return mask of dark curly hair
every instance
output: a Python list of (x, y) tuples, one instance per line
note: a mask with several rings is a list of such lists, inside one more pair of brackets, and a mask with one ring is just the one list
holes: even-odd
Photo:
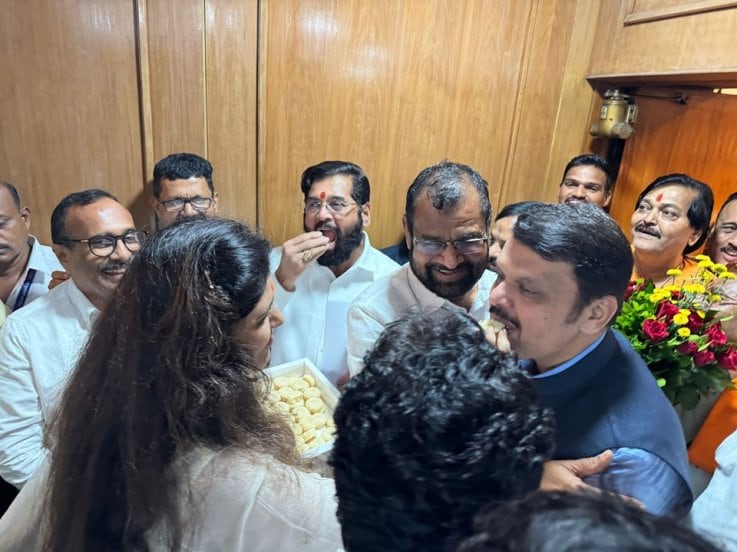
[(548, 552), (588, 552), (594, 550), (601, 552), (638, 551), (645, 552), (716, 552), (720, 550), (685, 526), (682, 520), (656, 516), (623, 501), (616, 496), (605, 493), (536, 492), (524, 498), (512, 501), (479, 515), (476, 524), (477, 533), (462, 543), (457, 552), (514, 552), (525, 551)]
[(283, 420), (264, 408), (265, 378), (249, 347), (231, 335), (234, 325), (254, 308), (266, 288), (269, 271), (269, 243), (257, 232), (239, 222), (213, 218), (188, 218), (170, 225), (144, 244), (134, 259), (95, 326), (62, 399), (58, 415), (51, 428), (50, 523), (44, 550), (148, 550), (145, 533), (159, 522), (165, 523), (171, 539), (167, 547), (178, 550), (182, 530), (176, 513), (182, 485), (171, 465), (177, 458), (197, 446), (213, 448), (233, 447), (269, 453), (287, 463), (295, 460), (294, 439)]
[(486, 340), (477, 322), (461, 312), (439, 312), (433, 315), (415, 312), (387, 326), (373, 349), (366, 355), (364, 370), (350, 380), (335, 412), (337, 436), (330, 462), (334, 469), (339, 504), (338, 511), (346, 550), (353, 552), (383, 550), (449, 550), (472, 531), (472, 518), (479, 509), (491, 501), (504, 500), (533, 490), (539, 485), (543, 461), (550, 457), (554, 444), (552, 413), (537, 404), (529, 380), (518, 370), (515, 358), (497, 351)]

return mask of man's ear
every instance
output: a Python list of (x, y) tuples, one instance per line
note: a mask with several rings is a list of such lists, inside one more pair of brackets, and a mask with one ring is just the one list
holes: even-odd
[(692, 228), (692, 231), (690, 235), (689, 234), (688, 245), (690, 246), (694, 245), (700, 238), (702, 236), (703, 232), (704, 231), (697, 230), (693, 230)]
[(52, 244), (52, 249), (57, 258), (64, 268), (66, 272), (69, 272), (69, 266), (68, 268), (69, 260), (68, 256), (69, 250), (66, 246), (59, 244)]
[(609, 207), (612, 197), (612, 195), (611, 191), (609, 192), (605, 192), (606, 196), (602, 206), (605, 210), (606, 209)]
[(406, 215), (405, 213), (402, 217), (403, 230), (405, 237), (405, 241), (407, 249), (410, 250), (412, 249), (412, 235), (410, 229), (408, 228), (408, 224)]
[(611, 295), (607, 295), (602, 297), (594, 299), (591, 303), (584, 308), (584, 316), (581, 321), (580, 326), (581, 331), (588, 334), (596, 334), (609, 326), (618, 309), (618, 302), (615, 296)]
[(20, 212), (21, 217), (27, 230), (30, 230), (31, 218), (31, 210), (27, 207), (23, 207)]
[(369, 201), (361, 206), (361, 215), (364, 228), (365, 227), (369, 227), (371, 220), (371, 206)]

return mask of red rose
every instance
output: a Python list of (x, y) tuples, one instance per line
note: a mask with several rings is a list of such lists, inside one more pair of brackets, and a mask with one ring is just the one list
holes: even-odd
[(656, 313), (656, 318), (660, 319), (663, 318), (668, 322), (672, 321), (673, 316), (679, 312), (679, 308), (674, 304), (668, 300), (662, 300), (658, 305)]
[(691, 332), (695, 332), (702, 327), (704, 323), (702, 318), (698, 314), (691, 312), (688, 319), (687, 326)]
[(680, 297), (680, 292), (678, 291), (673, 291), (671, 295), (672, 298), (676, 300), (678, 300)]
[(694, 356), (694, 362), (696, 366), (703, 366), (712, 363), (716, 360), (713, 352), (707, 349), (697, 352)]
[(737, 369), (737, 351), (730, 345), (727, 351), (720, 356), (718, 360), (719, 366), (727, 370), (733, 370)]
[(649, 319), (642, 322), (642, 329), (644, 334), (651, 342), (656, 343), (668, 338), (668, 325), (661, 321)]
[(726, 334), (722, 331), (720, 323), (717, 323), (712, 325), (707, 329), (706, 334), (711, 345), (717, 346), (721, 346), (726, 344), (728, 340)]
[(627, 287), (626, 291), (624, 295), (624, 301), (626, 301), (630, 298), (634, 291), (636, 285), (634, 281), (630, 281)]
[(686, 341), (677, 347), (678, 352), (683, 355), (692, 355), (698, 351), (698, 347), (696, 343), (692, 341)]

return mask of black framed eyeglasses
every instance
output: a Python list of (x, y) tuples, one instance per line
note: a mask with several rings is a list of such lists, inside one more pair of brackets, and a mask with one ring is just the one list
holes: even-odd
[(183, 210), (187, 204), (190, 204), (195, 211), (203, 212), (208, 210), (211, 206), (215, 196), (207, 197), (195, 196), (193, 197), (182, 197), (174, 198), (162, 201), (158, 200), (164, 207), (165, 210), (169, 212), (177, 212)]
[(420, 254), (431, 256), (439, 255), (445, 250), (448, 245), (452, 245), (461, 255), (476, 255), (485, 251), (488, 240), (488, 235), (482, 237), (450, 241), (414, 239), (412, 240), (415, 247)]
[(81, 243), (86, 243), (93, 255), (100, 257), (108, 257), (114, 253), (119, 239), (129, 251), (133, 253), (138, 251), (145, 240), (147, 236), (145, 232), (137, 230), (131, 230), (122, 235), (102, 234), (94, 236), (88, 239), (65, 239), (64, 242)]
[(350, 203), (342, 199), (334, 198), (324, 202), (320, 200), (311, 198), (306, 200), (304, 204), (304, 214), (315, 215), (321, 210), (323, 203), (330, 214), (342, 216), (348, 214), (357, 203)]

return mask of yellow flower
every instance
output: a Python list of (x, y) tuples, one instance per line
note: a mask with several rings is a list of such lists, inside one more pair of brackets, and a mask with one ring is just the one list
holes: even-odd
[(682, 271), (680, 269), (676, 268), (672, 268), (668, 270), (667, 270), (666, 274), (669, 276), (678, 276), (682, 275)]
[(707, 256), (707, 258), (698, 262), (697, 267), (703, 269), (710, 269), (713, 267), (713, 263)]
[(704, 311), (700, 310), (696, 310), (696, 314), (701, 318), (704, 319), (706, 314), (705, 313)]
[(699, 261), (707, 261), (711, 262), (711, 260), (709, 256), (702, 254), (698, 254), (700, 255), (696, 255), (694, 258)]
[(735, 279), (735, 274), (729, 271), (725, 271), (720, 274), (720, 277), (724, 279)]
[(722, 298), (720, 295), (717, 294), (713, 294), (709, 296), (709, 301), (713, 303), (720, 302)]
[(673, 320), (674, 323), (679, 326), (682, 326), (688, 323), (688, 315), (684, 314), (681, 312), (677, 313), (679, 314), (674, 315)]
[(683, 287), (684, 292), (694, 294), (703, 294), (706, 290), (704, 285), (699, 283), (691, 283), (689, 284), (685, 284)]
[(719, 273), (727, 271), (727, 266), (721, 263), (715, 263), (713, 267), (712, 267), (715, 272)]
[(680, 337), (685, 338), (689, 337), (691, 334), (690, 328), (686, 327), (680, 327), (682, 328), (678, 328), (677, 333)]
[(681, 289), (679, 285), (675, 285), (671, 284), (666, 286), (665, 286), (661, 289), (663, 289), (667, 291), (672, 295), (672, 293), (678, 291), (680, 292), (680, 288)]
[(702, 279), (707, 283), (711, 282), (716, 276), (715, 275), (715, 274), (710, 271), (706, 270), (704, 270), (701, 274)]
[(687, 317), (689, 316), (691, 312), (689, 309), (681, 308), (680, 310), (679, 308), (679, 313), (686, 316)]

